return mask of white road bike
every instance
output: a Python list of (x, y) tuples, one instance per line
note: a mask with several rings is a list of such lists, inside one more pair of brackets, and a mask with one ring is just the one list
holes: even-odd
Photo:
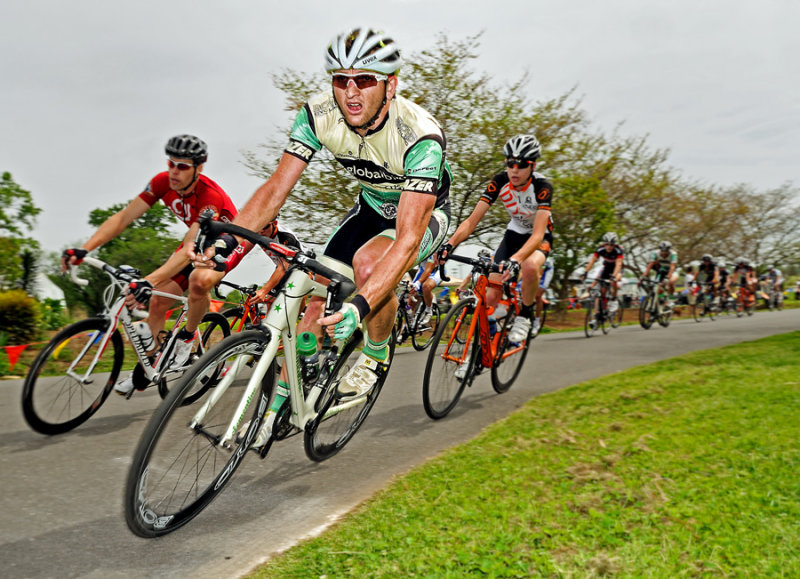
[[(125, 306), (125, 293), (130, 283), (141, 278), (140, 272), (129, 266), (114, 267), (99, 259), (87, 256), (81, 263), (102, 270), (111, 280), (104, 293), (105, 310), (98, 315), (69, 325), (56, 334), (33, 361), (24, 383), (22, 397), (23, 415), (31, 428), (43, 434), (54, 435), (72, 430), (90, 418), (106, 400), (118, 378), (124, 361), (124, 348), (119, 325), (128, 338), (139, 361), (133, 369), (134, 387), (126, 398), (155, 383), (164, 398), (188, 367), (211, 346), (230, 334), (229, 324), (221, 314), (207, 313), (199, 326), (201, 339), (195, 343), (187, 363), (179, 368), (169, 368), (177, 332), (188, 310), (186, 297), (153, 290), (152, 295), (168, 297), (184, 304), (172, 329), (163, 333), (157, 350), (149, 357), (133, 325), (137, 312)], [(71, 280), (82, 287), (90, 282), (77, 276), (77, 266), (70, 268)]]
[[(308, 458), (319, 462), (336, 454), (355, 434), (374, 405), (387, 375), (383, 371), (377, 383), (369, 393), (355, 398), (338, 396), (337, 385), (355, 362), (363, 335), (360, 329), (348, 340), (325, 341), (311, 372), (297, 354), (297, 323), (305, 298), (314, 292), (321, 296), (327, 291), (326, 313), (336, 311), (355, 288), (352, 281), (315, 260), (313, 252), (296, 251), (240, 227), (201, 220), (201, 230), (205, 235), (234, 234), (281, 255), (291, 264), (276, 289), (278, 293), (266, 316), (255, 326), (230, 336), (204, 355), (156, 410), (141, 438), (130, 469), (125, 492), (126, 522), (134, 534), (144, 537), (154, 537), (170, 533), (192, 520), (220, 493), (249, 451), (265, 458), (273, 442), (302, 432)], [(289, 396), (277, 412), (270, 409), (281, 345), (283, 349), (283, 363), (288, 369)], [(271, 434), (264, 446), (252, 447), (264, 420), (271, 426)], [(186, 404), (210, 379), (214, 383), (198, 399)]]

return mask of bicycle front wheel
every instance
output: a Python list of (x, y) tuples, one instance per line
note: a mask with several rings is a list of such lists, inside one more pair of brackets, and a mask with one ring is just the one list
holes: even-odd
[(422, 395), (425, 412), (431, 419), (440, 419), (446, 416), (456, 405), (465, 388), (471, 381), (478, 351), (477, 344), (477, 332), (470, 334), (470, 328), (474, 315), (473, 300), (467, 299), (459, 302), (451, 308), (440, 324), (432, 341), (432, 347), (429, 353), (424, 373)]
[(595, 309), (593, 304), (594, 300), (591, 300), (586, 308), (585, 325), (584, 323), (585, 334), (587, 338), (591, 338), (596, 332), (598, 328), (598, 325), (595, 314)]
[(653, 319), (651, 315), (652, 310), (655, 308), (656, 304), (655, 302), (656, 298), (654, 294), (649, 293), (641, 303), (639, 310), (639, 321), (642, 328), (646, 329), (650, 329), (653, 323)]
[[(317, 402), (318, 414), (306, 427), (304, 439), (306, 454), (312, 460), (320, 462), (327, 459), (339, 452), (356, 433), (374, 405), (388, 374), (388, 370), (380, 375), (377, 382), (367, 394), (354, 398), (339, 398), (337, 394), (337, 386), (343, 378), (354, 366), (361, 351), (356, 349), (362, 343), (363, 335), (358, 330), (343, 347), (323, 389), (323, 393)], [(395, 340), (393, 335), (390, 341), (390, 364), (393, 357)]]
[(517, 377), (527, 356), (532, 338), (525, 339), (522, 343), (514, 343), (509, 340), (508, 336), (517, 314), (512, 310), (506, 317), (498, 331), (500, 332), (498, 351), (491, 370), (491, 378), (493, 389), (498, 393), (504, 393), (510, 388)]
[[(25, 379), (22, 395), (22, 407), (25, 420), (36, 431), (50, 436), (71, 430), (84, 422), (96, 412), (107, 398), (121, 371), (124, 354), (122, 339), (116, 327), (111, 327), (109, 319), (91, 318), (68, 326), (55, 335), (35, 359)], [(100, 346), (108, 332), (113, 332), (101, 351)]]
[[(267, 337), (259, 330), (249, 330), (234, 335), (216, 346), (191, 367), (154, 413), (139, 442), (128, 475), (125, 491), (125, 520), (133, 533), (143, 537), (154, 537), (170, 533), (192, 520), (220, 493), (242, 461), (260, 426), (267, 408), (274, 380), (274, 361), (262, 380), (261, 391), (253, 399), (242, 415), (236, 416), (236, 409), (243, 397), (248, 380), (268, 341)], [(230, 424), (242, 425), (248, 417), (250, 422), (232, 437), (226, 437)], [(186, 400), (201, 389), (208, 394), (190, 403)], [(210, 380), (221, 375), (214, 389), (201, 388)]]
[[(188, 366), (196, 362), (201, 356), (231, 334), (230, 326), (225, 316), (218, 313), (210, 312), (205, 314), (198, 326), (198, 332), (201, 340), (195, 342), (187, 364)], [(180, 380), (186, 371), (186, 366), (182, 369), (174, 372), (170, 371), (159, 382), (158, 386), (160, 396), (164, 399)], [(198, 383), (198, 389), (184, 400), (184, 404), (190, 404), (203, 395), (206, 389), (214, 383), (210, 378), (202, 389)], [(170, 352), (165, 352), (166, 360), (171, 356)]]
[(617, 303), (617, 309), (611, 316), (611, 325), (614, 329), (621, 325), (623, 318), (623, 313), (624, 309), (620, 303)]
[(413, 347), (418, 351), (423, 351), (430, 345), (438, 327), (440, 322), (440, 312), (437, 304), (433, 302), (431, 306), (432, 314), (430, 319), (423, 324), (421, 321), (424, 315), (425, 306), (421, 304), (417, 311), (414, 322), (414, 327), (411, 333)]

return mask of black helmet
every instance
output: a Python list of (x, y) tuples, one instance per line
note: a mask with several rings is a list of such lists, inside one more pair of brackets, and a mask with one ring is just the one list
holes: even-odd
[(183, 159), (191, 159), (196, 166), (206, 162), (208, 155), (207, 143), (195, 136), (187, 134), (171, 137), (165, 147), (165, 151), (168, 156)]
[(513, 158), (535, 162), (540, 156), (541, 152), (541, 147), (535, 136), (531, 135), (517, 135), (508, 140), (503, 149), (504, 156), (507, 158)]

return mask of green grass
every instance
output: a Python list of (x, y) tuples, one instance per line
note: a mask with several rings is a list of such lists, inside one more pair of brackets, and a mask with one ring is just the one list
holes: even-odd
[(620, 577), (800, 577), (800, 419), (800, 332), (720, 349), (701, 352), (623, 372), (533, 399), (524, 408), (493, 426), (471, 442), (443, 454), (396, 481), (327, 532), (273, 559), (255, 577), (587, 577), (609, 575)]

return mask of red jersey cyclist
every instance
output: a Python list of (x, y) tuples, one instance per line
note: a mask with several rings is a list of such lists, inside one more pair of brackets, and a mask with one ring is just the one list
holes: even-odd
[[(541, 153), (540, 144), (534, 135), (517, 135), (508, 140), (504, 147), (506, 171), (498, 174), (491, 180), (470, 216), (461, 223), (442, 250), (443, 258), (471, 235), (492, 204), (499, 198), (506, 208), (511, 218), (494, 257), (495, 263), (504, 263), (503, 275), (493, 274), (489, 279), (497, 282), (501, 278), (505, 280), (521, 275), (522, 307), (509, 334), (511, 342), (523, 342), (531, 332), (535, 301), (542, 269), (551, 250), (553, 229), (551, 215), (552, 185), (540, 174), (535, 172), (536, 163)], [(490, 286), (487, 292), (487, 304), (495, 307), (501, 296), (501, 290)]]
[[(127, 302), (130, 307), (149, 305), (148, 317), (145, 323), (149, 328), (151, 336), (157, 336), (164, 326), (167, 311), (174, 305), (169, 298), (150, 295), (153, 289), (179, 295), (188, 289), (193, 269), (191, 259), (198, 227), (197, 221), (201, 211), (211, 210), (215, 218), (231, 222), (238, 212), (229, 197), (219, 185), (202, 173), (208, 155), (207, 144), (196, 136), (185, 134), (170, 138), (165, 147), (168, 169), (152, 178), (143, 192), (120, 211), (108, 218), (81, 248), (67, 249), (62, 258), (62, 267), (79, 264), (85, 255), (118, 236), (133, 222), (160, 200), (169, 208), (171, 212), (188, 226), (189, 230), (178, 248), (164, 264), (141, 280), (132, 283)], [(204, 287), (205, 299), (190, 299), (186, 325), (178, 333), (173, 356), (169, 367), (181, 367), (189, 357), (196, 334), (197, 326), (208, 308), (212, 284)], [(114, 388), (117, 393), (127, 395), (134, 387), (132, 372), (127, 379), (117, 382)]]

